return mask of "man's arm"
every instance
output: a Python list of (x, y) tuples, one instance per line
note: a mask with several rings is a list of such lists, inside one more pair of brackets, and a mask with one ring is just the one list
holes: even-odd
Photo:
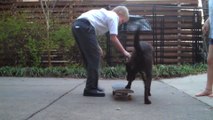
[(124, 49), (124, 48), (118, 39), (116, 35), (110, 35), (111, 40), (113, 44), (116, 48), (116, 49), (122, 53), (122, 54), (128, 58), (132, 57), (131, 56), (129, 52)]

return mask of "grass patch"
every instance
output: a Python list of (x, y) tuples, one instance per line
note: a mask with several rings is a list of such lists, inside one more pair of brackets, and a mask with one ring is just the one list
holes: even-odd
[[(20, 77), (62, 77), (81, 78), (86, 78), (86, 72), (84, 68), (80, 66), (59, 67), (50, 67), (46, 68), (32, 67), (12, 67), (6, 66), (0, 68), (0, 76)], [(207, 64), (197, 64), (193, 65), (187, 64), (185, 65), (157, 65), (153, 66), (153, 79), (169, 78), (174, 77), (181, 77), (189, 75), (193, 75), (203, 73), (205, 73), (207, 69)], [(101, 68), (100, 74), (100, 78), (110, 79), (119, 78), (125, 79), (126, 73), (125, 66), (117, 66), (113, 67), (105, 67)]]

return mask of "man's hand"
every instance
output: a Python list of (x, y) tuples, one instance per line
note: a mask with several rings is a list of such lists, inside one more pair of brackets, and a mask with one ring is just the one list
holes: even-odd
[(99, 52), (101, 57), (104, 57), (104, 53), (101, 47), (99, 46), (98, 45), (99, 49)]
[(209, 17), (205, 22), (202, 28), (203, 34), (203, 35), (207, 36), (205, 35), (208, 35), (209, 31), (209, 25), (210, 27), (209, 21)]
[(131, 58), (131, 54), (129, 52), (125, 51), (124, 53), (125, 57), (129, 60)]

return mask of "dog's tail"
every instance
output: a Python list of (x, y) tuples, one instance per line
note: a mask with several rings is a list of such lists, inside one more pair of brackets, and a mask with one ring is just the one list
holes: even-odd
[(134, 47), (136, 50), (136, 52), (138, 48), (139, 50), (140, 46), (139, 43), (140, 45), (139, 41), (140, 43), (140, 28), (139, 26), (135, 32), (134, 37)]

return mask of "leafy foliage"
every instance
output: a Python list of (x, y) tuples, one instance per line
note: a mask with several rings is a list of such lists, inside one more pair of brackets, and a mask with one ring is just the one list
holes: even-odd
[(206, 72), (207, 68), (207, 65), (205, 64), (196, 64), (194, 65), (186, 64), (184, 65), (158, 65), (154, 66), (153, 72), (153, 76), (155, 76), (155, 78), (163, 78), (174, 77), (178, 77), (185, 76), (191, 74), (197, 74)]
[[(12, 65), (27, 66), (25, 65), (33, 66), (37, 66), (40, 62), (41, 50), (42, 46), (42, 42), (41, 42), (43, 35), (42, 29), (39, 24), (31, 22), (32, 23), (27, 22), (22, 15), (10, 16), (6, 15), (0, 19), (0, 45), (2, 45), (2, 47), (0, 47), (0, 52), (4, 55), (0, 57), (2, 57), (4, 61), (8, 61), (6, 65)], [(32, 64), (30, 64), (30, 60), (32, 60)]]
[[(46, 68), (32, 67), (28, 68), (30, 67), (21, 68), (23, 67), (8, 67), (8, 66), (0, 68), (0, 76), (5, 76), (32, 77), (65, 77), (82, 78), (86, 78), (86, 73), (85, 69), (81, 66), (75, 65), (67, 67), (50, 67)], [(186, 76), (192, 74), (197, 74), (206, 72), (207, 68), (207, 65), (205, 64), (198, 64), (194, 65), (159, 65), (153, 66), (153, 79), (166, 78), (175, 77), (179, 77)], [(126, 74), (126, 71), (124, 66), (116, 66), (114, 67), (104, 67), (101, 69), (100, 76), (102, 78), (125, 78)]]
[(47, 59), (44, 57), (47, 51), (59, 51), (63, 57), (64, 58), (72, 58), (69, 56), (73, 54), (72, 49), (75, 43), (72, 35), (70, 30), (70, 26), (68, 25), (55, 26), (51, 28), (49, 41), (47, 39), (45, 25), (41, 24), (43, 23), (38, 23), (34, 21), (28, 21), (24, 15), (18, 15), (12, 16), (11, 17), (9, 13), (1, 15), (0, 18), (0, 52), (2, 56), (1, 57), (4, 62), (1, 63), (1, 66), (9, 66), (36, 67), (40, 67), (41, 65), (42, 59)]

